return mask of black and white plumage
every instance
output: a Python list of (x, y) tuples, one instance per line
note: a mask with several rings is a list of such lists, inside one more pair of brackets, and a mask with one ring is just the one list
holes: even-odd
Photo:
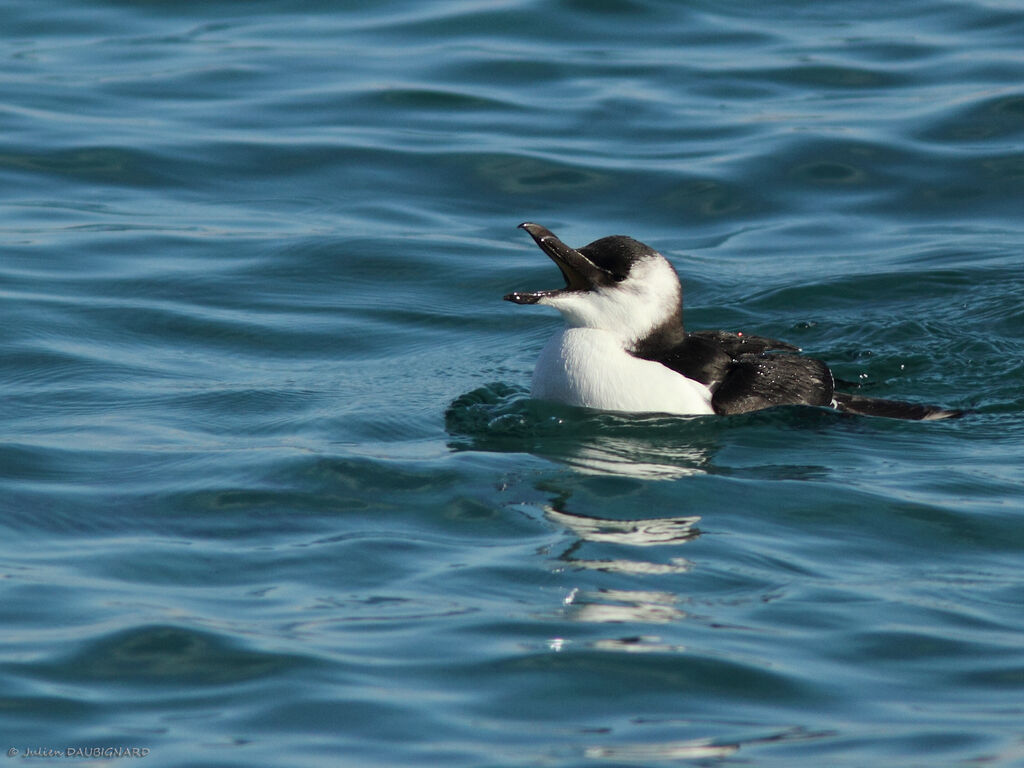
[(570, 248), (547, 229), (531, 222), (520, 225), (558, 266), (567, 284), (562, 289), (510, 293), (503, 298), (518, 304), (541, 304), (559, 309), (567, 324), (543, 349), (533, 374), (532, 397), (610, 411), (667, 413), (685, 415), (744, 413), (781, 405), (824, 406), (851, 413), (917, 420), (949, 419), (962, 413), (931, 406), (872, 398), (836, 391), (834, 377), (825, 362), (800, 355), (797, 347), (770, 338), (723, 331), (686, 332), (682, 320), (682, 293), (678, 275), (668, 260), (647, 245), (625, 236), (604, 237), (578, 249)]

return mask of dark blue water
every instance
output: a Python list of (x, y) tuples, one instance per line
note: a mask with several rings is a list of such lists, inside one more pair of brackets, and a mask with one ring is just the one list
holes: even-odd
[[(16, 766), (29, 750), (139, 747), (146, 758), (101, 757), (93, 763), (180, 766), (1024, 766), (1024, 8), (1010, 0), (723, 3), (660, 0), (60, 3), (0, 3), (0, 743)], [(515, 225), (526, 219), (546, 224), (574, 246), (613, 232), (635, 236), (667, 254), (684, 278), (689, 327), (743, 329), (795, 342), (870, 394), (971, 409), (961, 421), (913, 424), (792, 408), (732, 418), (623, 417), (536, 404), (526, 397), (534, 359), (559, 318), (500, 301), (507, 291), (558, 286), (558, 272)]]

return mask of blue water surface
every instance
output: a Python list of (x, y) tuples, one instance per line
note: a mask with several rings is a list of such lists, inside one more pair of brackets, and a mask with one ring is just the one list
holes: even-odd
[[(0, 744), (14, 765), (50, 750), (102, 748), (93, 765), (228, 766), (1024, 766), (1024, 10), (1016, 0), (787, 0), (771, 3), (647, 0), (124, 1), (0, 3)], [(970, 410), (960, 421), (921, 423), (850, 417), (811, 407), (689, 419), (592, 413), (528, 400), (532, 362), (560, 321), (545, 309), (502, 303), (505, 292), (559, 286), (557, 270), (515, 225), (530, 219), (577, 245), (617, 232), (641, 239), (669, 256), (684, 280), (688, 326), (757, 332), (797, 343), (866, 393)]]

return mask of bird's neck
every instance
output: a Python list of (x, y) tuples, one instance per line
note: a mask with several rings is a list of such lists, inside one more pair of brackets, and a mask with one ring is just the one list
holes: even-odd
[(627, 347), (629, 353), (637, 357), (651, 359), (658, 357), (661, 352), (674, 348), (683, 342), (686, 336), (682, 320), (681, 310), (677, 312), (642, 338)]

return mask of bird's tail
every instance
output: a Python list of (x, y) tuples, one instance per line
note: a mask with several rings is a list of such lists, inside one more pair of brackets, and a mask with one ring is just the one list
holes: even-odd
[(944, 409), (936, 406), (916, 404), (901, 401), (867, 397), (835, 391), (834, 396), (837, 409), (842, 412), (864, 415), (910, 420), (938, 420), (963, 417), (964, 412), (960, 410)]

